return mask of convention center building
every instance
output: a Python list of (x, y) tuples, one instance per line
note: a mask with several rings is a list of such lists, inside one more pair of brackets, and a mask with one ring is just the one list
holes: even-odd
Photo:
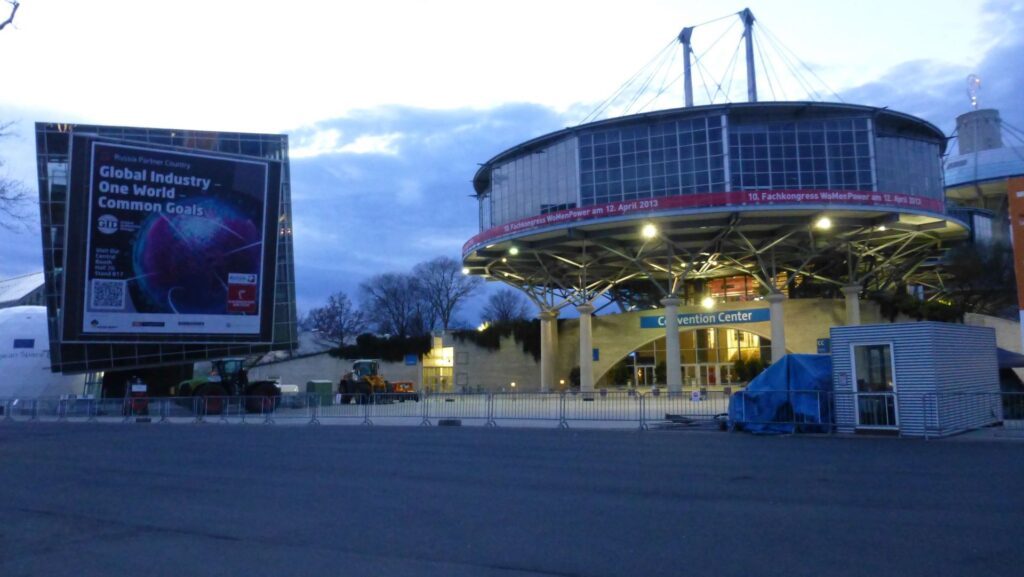
[[(667, 384), (669, 392), (692, 386), (721, 387), (738, 381), (737, 360), (767, 364), (787, 353), (828, 352), (829, 327), (889, 321), (869, 296), (891, 291), (925, 291), (934, 284), (937, 259), (947, 247), (970, 238), (972, 214), (946, 208), (941, 162), (946, 146), (945, 134), (927, 121), (885, 108), (822, 102), (750, 102), (669, 109), (593, 122), (547, 134), (508, 149), (481, 165), (473, 181), (479, 208), (479, 233), (464, 243), (464, 273), (504, 282), (525, 292), (541, 311), (540, 391), (558, 390), (578, 365), (581, 390), (612, 383), (611, 369), (627, 363), (632, 385)], [(464, 371), (454, 367), (456, 381), (477, 382), (489, 370), (469, 364)]]

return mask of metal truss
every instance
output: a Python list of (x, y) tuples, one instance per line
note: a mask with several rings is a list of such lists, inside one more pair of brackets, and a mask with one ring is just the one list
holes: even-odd
[(658, 232), (653, 238), (643, 238), (640, 227), (648, 221), (587, 225), (501, 243), (477, 251), (464, 260), (471, 270), (521, 289), (545, 312), (587, 303), (603, 306), (617, 305), (620, 310), (659, 307), (662, 297), (698, 293), (700, 281), (743, 274), (756, 280), (766, 292), (786, 292), (793, 296), (839, 296), (839, 287), (858, 284), (866, 290), (887, 290), (899, 285), (918, 284), (939, 289), (943, 284), (934, 267), (946, 246), (964, 235), (943, 220), (914, 225), (899, 221), (897, 215), (870, 213), (830, 214), (832, 225), (827, 231), (814, 228), (815, 212), (790, 212), (778, 215), (734, 213), (656, 221)]

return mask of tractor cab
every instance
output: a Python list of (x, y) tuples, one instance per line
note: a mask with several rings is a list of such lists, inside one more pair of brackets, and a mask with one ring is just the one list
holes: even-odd
[(379, 373), (379, 368), (378, 361), (374, 360), (358, 360), (353, 363), (353, 373), (355, 378), (360, 379), (367, 377), (376, 377)]
[(212, 367), (208, 377), (208, 382), (221, 383), (230, 394), (244, 394), (245, 387), (248, 385), (247, 372), (244, 366), (244, 359), (238, 358), (226, 358), (212, 361)]

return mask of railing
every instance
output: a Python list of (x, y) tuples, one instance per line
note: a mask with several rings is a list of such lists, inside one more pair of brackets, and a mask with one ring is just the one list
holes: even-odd
[(1024, 393), (935, 393), (911, 396), (905, 395), (795, 391), (741, 391), (735, 394), (697, 389), (679, 393), (620, 391), (545, 393), (456, 393), (352, 395), (348, 397), (318, 394), (246, 397), (136, 398), (99, 399), (63, 398), (0, 399), (0, 421), (71, 422), (148, 422), (152, 423), (425, 425), (458, 424), (487, 426), (606, 427), (646, 429), (656, 427), (726, 427), (730, 404), (742, 428), (774, 432), (834, 432), (837, 410), (846, 427), (882, 428), (897, 425), (897, 411), (908, 414), (906, 427), (923, 427), (924, 436), (945, 436), (997, 424), (1001, 433), (1024, 436)]
[(662, 392), (643, 393), (599, 390), (591, 393), (460, 393), (345, 395), (302, 394), (280, 396), (269, 401), (267, 397), (120, 398), (114, 399), (0, 399), (0, 420), (17, 421), (148, 422), (161, 423), (270, 423), (424, 425), (453, 424), (496, 426), (500, 425), (568, 427), (572, 426), (645, 428), (678, 420), (681, 415), (693, 422), (710, 423), (727, 411), (728, 399), (721, 392), (701, 395), (688, 393), (672, 395)]

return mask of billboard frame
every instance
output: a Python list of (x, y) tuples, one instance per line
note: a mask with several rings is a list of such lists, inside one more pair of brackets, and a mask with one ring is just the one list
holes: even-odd
[[(278, 229), (276, 216), (279, 212), (281, 199), (281, 167), (278, 161), (106, 137), (91, 133), (75, 133), (70, 137), (68, 191), (68, 209), (65, 215), (65, 239), (85, 238), (86, 243), (68, 241), (64, 256), (64, 280), (61, 298), (60, 342), (71, 344), (111, 343), (117, 344), (156, 343), (181, 344), (271, 344), (273, 336), (275, 267)], [(210, 334), (184, 331), (163, 333), (131, 332), (90, 333), (83, 330), (88, 290), (92, 237), (92, 211), (94, 203), (93, 183), (96, 145), (184, 157), (262, 165), (266, 173), (262, 215), (259, 310), (261, 316), (258, 330), (255, 334), (239, 333)]]

